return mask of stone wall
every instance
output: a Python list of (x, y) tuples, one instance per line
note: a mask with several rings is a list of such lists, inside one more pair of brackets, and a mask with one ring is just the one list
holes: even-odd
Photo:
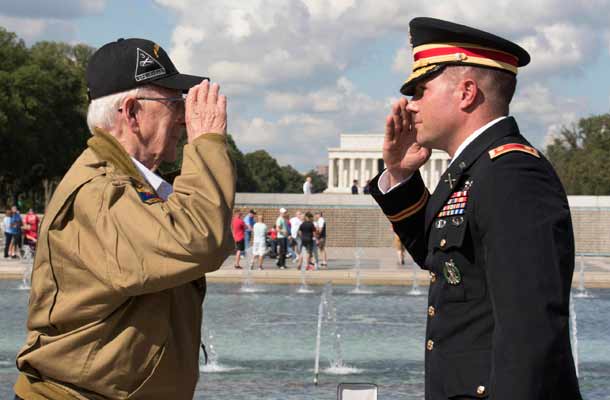
[[(371, 196), (315, 194), (307, 196), (298, 194), (266, 194), (238, 193), (236, 199), (236, 207), (245, 212), (253, 208), (259, 213), (263, 213), (265, 223), (269, 225), (274, 223), (280, 207), (286, 208), (291, 217), (297, 210), (314, 212), (322, 211), (327, 224), (327, 245), (331, 247), (391, 247), (393, 234), (389, 223)], [(576, 249), (578, 253), (588, 253), (598, 255), (610, 255), (610, 196), (597, 197), (593, 196), (569, 196), (569, 202), (571, 208), (576, 241)]]

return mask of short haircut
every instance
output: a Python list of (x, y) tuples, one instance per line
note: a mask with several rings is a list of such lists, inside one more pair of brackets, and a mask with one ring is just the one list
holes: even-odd
[(504, 115), (508, 115), (509, 111), (509, 105), (514, 95), (516, 88), (516, 76), (508, 72), (497, 69), (467, 66), (448, 66), (447, 71), (452, 78), (456, 83), (460, 80), (467, 77), (476, 80), (479, 88), (485, 96), (486, 101), (494, 112)]

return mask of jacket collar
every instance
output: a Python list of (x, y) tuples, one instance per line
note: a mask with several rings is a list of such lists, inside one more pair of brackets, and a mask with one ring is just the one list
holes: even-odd
[(451, 193), (457, 189), (460, 180), (463, 174), (481, 155), (486, 150), (496, 141), (506, 136), (515, 135), (519, 135), (519, 130), (516, 122), (513, 117), (508, 117), (491, 126), (466, 147), (458, 157), (451, 164), (441, 177), (439, 183), (431, 197), (426, 210), (426, 215), (425, 226), (429, 229), (432, 221), (437, 213)]
[(111, 135), (101, 129), (95, 128), (94, 131), (94, 135), (87, 142), (90, 149), (98, 156), (100, 160), (112, 164), (116, 170), (120, 171), (141, 184), (145, 185), (147, 183), (134, 164), (130, 156), (119, 142)]

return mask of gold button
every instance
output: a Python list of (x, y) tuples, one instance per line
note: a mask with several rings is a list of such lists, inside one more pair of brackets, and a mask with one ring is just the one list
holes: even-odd
[(435, 307), (433, 306), (429, 306), (428, 310), (428, 314), (431, 318), (432, 317), (435, 315)]
[(430, 279), (431, 283), (434, 283), (436, 280), (436, 274), (434, 272), (430, 272)]
[(445, 247), (446, 243), (447, 242), (445, 238), (442, 238), (440, 242), (440, 247), (443, 248)]
[(485, 386), (480, 385), (482, 386), (478, 386), (476, 391), (478, 395), (482, 395), (485, 394), (486, 390)]
[(428, 340), (426, 346), (427, 350), (431, 351), (432, 350), (434, 346), (434, 342), (432, 340)]

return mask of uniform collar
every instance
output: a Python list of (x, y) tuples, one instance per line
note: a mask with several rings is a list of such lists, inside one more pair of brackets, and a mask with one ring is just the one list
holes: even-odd
[(120, 143), (110, 134), (100, 129), (94, 129), (94, 135), (86, 142), (89, 147), (97, 156), (102, 161), (108, 162), (111, 164), (118, 170), (127, 175), (136, 181), (142, 184), (147, 183), (139, 171), (135, 166), (131, 158)]
[(449, 165), (451, 165), (455, 159), (459, 157), (459, 156), (467, 146), (471, 143), (486, 130), (498, 122), (508, 117), (506, 116), (502, 116), (489, 122), (483, 126), (476, 130), (463, 141), (457, 149), (453, 156), (452, 160)]

